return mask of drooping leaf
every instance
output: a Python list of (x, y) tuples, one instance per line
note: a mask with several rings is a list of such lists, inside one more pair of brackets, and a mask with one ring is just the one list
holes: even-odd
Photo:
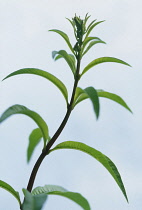
[(45, 194), (33, 195), (28, 191), (25, 189), (23, 189), (23, 194), (24, 192), (25, 197), (24, 201), (22, 205), (22, 210), (41, 210), (47, 198), (47, 195)]
[(35, 128), (37, 129), (34, 129), (31, 133), (29, 137), (29, 143), (27, 151), (27, 162), (29, 162), (33, 153), (35, 148), (38, 144), (42, 138), (43, 136), (41, 131), (40, 128)]
[(44, 141), (44, 147), (46, 146), (46, 142), (48, 138), (49, 140), (48, 127), (46, 123), (42, 118), (40, 115), (24, 106), (16, 104), (17, 105), (14, 105), (10, 107), (4, 112), (0, 118), (0, 123), (1, 123), (9, 117), (15, 114), (22, 114), (26, 115), (31, 118), (33, 119), (40, 129), (41, 130)]
[(84, 99), (90, 98), (91, 102), (92, 102), (95, 113), (97, 118), (99, 117), (99, 112), (100, 108), (98, 95), (96, 90), (92, 87), (85, 88), (84, 90), (78, 87), (77, 87), (74, 99), (74, 102), (73, 107), (74, 107), (80, 102), (83, 100), (86, 100)]
[(10, 74), (3, 79), (4, 80), (8, 78), (16, 75), (25, 74), (32, 74), (37, 75), (43, 77), (47, 79), (51, 82), (56, 86), (57, 86), (62, 93), (67, 103), (68, 103), (68, 94), (67, 90), (65, 86), (58, 78), (51, 74), (47, 72), (40, 69), (34, 68), (23, 68), (25, 69), (21, 69), (14, 72)]
[(61, 149), (73, 149), (81, 151), (86, 153), (92, 156), (93, 157), (103, 165), (108, 171), (112, 176), (118, 185), (126, 199), (128, 202), (128, 200), (124, 185), (121, 178), (120, 174), (114, 163), (105, 155), (99, 151), (83, 143), (79, 142), (69, 141), (65, 141), (67, 142), (63, 142), (54, 147), (50, 152)]
[(1, 180), (0, 181), (0, 187), (11, 193), (18, 201), (20, 206), (21, 206), (21, 203), (19, 193), (13, 189), (10, 185), (5, 182)]
[(85, 51), (84, 51), (82, 56), (84, 56), (94, 45), (99, 43), (106, 44), (104, 41), (100, 40), (96, 41), (94, 41), (90, 42), (88, 46)]
[[(122, 106), (128, 110), (132, 113), (131, 109), (129, 107), (123, 99), (119, 96), (113, 93), (108, 92), (103, 90), (96, 90), (98, 95), (98, 97), (103, 97), (111, 100), (114, 101)], [(78, 87), (76, 92), (74, 104), (74, 107), (79, 103), (84, 100), (89, 98), (89, 97), (84, 91), (84, 90)]]
[(101, 97), (107, 98), (116, 102), (124, 107), (131, 112), (133, 112), (131, 110), (125, 102), (121, 97), (113, 93), (108, 92), (101, 90), (97, 90), (98, 96)]
[(53, 30), (48, 30), (54, 32), (55, 32), (62, 36), (62, 37), (66, 42), (73, 54), (74, 54), (74, 51), (70, 42), (68, 35), (62, 31), (55, 29), (51, 29)]
[(96, 114), (97, 120), (99, 116), (100, 107), (99, 102), (99, 98), (96, 90), (94, 90), (96, 89), (92, 87), (88, 87), (84, 89), (84, 91), (88, 96), (92, 102), (95, 114)]
[(55, 185), (46, 185), (43, 187), (36, 187), (32, 192), (33, 195), (38, 195), (43, 193), (49, 195), (57, 195), (65, 197), (73, 201), (79, 205), (85, 210), (90, 210), (90, 207), (88, 202), (81, 194), (73, 192), (68, 191), (62, 187)]
[(98, 58), (89, 63), (84, 69), (81, 75), (81, 76), (85, 73), (91, 68), (99, 64), (106, 62), (113, 62), (123, 64), (129, 66), (131, 66), (129, 64), (119, 59), (111, 57), (100, 57), (102, 58)]
[[(60, 58), (64, 58), (68, 64), (74, 75), (75, 73), (75, 60), (74, 56), (69, 54), (64, 50), (59, 50), (61, 51), (53, 51), (52, 53), (52, 57), (56, 60), (57, 60), (56, 57), (59, 59)], [(59, 55), (58, 57), (56, 56)]]
[(85, 38), (86, 39), (94, 28), (96, 26), (101, 23), (105, 21), (104, 19), (103, 21), (95, 22), (96, 23), (89, 25), (91, 26), (88, 26), (87, 32)]

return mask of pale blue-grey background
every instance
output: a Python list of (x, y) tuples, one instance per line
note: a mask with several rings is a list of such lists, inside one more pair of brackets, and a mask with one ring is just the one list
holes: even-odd
[[(118, 168), (122, 176), (127, 192), (129, 199), (129, 204), (127, 204), (120, 190), (108, 172), (94, 159), (80, 152), (68, 150), (54, 152), (44, 161), (40, 169), (35, 182), (35, 186), (42, 186), (45, 184), (56, 184), (64, 187), (71, 191), (79, 192), (87, 198), (90, 203), (92, 210), (142, 210), (142, 143), (141, 139), (142, 127), (142, 97), (141, 92), (142, 86), (141, 82), (142, 76), (141, 60), (142, 60), (142, 15), (141, 11), (142, 5), (141, 0), (74, 0), (70, 1), (66, 0), (54, 0), (50, 1), (46, 0), (0, 0), (0, 80), (10, 73), (21, 68), (30, 67), (40, 68), (49, 71), (61, 79), (66, 85), (70, 93), (73, 81), (72, 75), (66, 63), (62, 60), (54, 62), (51, 57), (51, 51), (56, 50), (65, 49), (69, 52), (67, 45), (60, 36), (47, 30), (56, 28), (64, 31), (70, 35), (72, 43), (74, 43), (73, 34), (70, 25), (65, 17), (71, 18), (76, 13), (83, 18), (88, 11), (91, 16), (90, 20), (97, 19), (107, 21), (96, 27), (92, 34), (107, 42), (107, 45), (99, 44), (86, 55), (82, 63), (82, 67), (95, 58), (103, 56), (113, 56), (124, 60), (132, 65), (132, 68), (122, 65), (110, 63), (99, 65), (89, 71), (81, 80), (80, 86), (84, 88), (91, 85), (98, 89), (102, 89), (118, 94), (126, 101), (133, 111), (133, 115), (123, 108), (115, 103), (106, 99), (101, 99), (101, 110), (100, 119), (96, 121), (90, 101), (83, 102), (77, 106), (72, 115), (58, 142), (69, 140), (81, 141), (99, 150), (111, 158)], [(66, 107), (62, 95), (54, 85), (42, 78), (35, 76), (23, 75), (8, 79), (0, 84), (0, 111), (1, 113), (10, 106), (14, 104), (22, 104), (33, 110), (38, 112), (47, 121), (51, 137), (58, 127), (64, 116)], [(10, 118), (1, 125), (0, 130), (0, 179), (9, 183), (22, 195), (21, 188), (26, 187), (29, 175), (42, 147), (42, 144), (37, 148), (29, 165), (26, 162), (26, 152), (29, 134), (36, 126), (32, 120), (25, 116), (19, 115)], [(79, 206), (67, 199), (57, 196), (50, 196), (46, 204), (44, 209), (57, 210), (82, 210)], [(11, 210), (19, 210), (17, 201), (7, 192), (0, 188), (0, 209)]]

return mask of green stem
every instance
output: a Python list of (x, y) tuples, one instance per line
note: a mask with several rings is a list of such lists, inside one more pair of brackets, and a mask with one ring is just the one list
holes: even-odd
[(67, 122), (72, 111), (72, 107), (74, 100), (74, 98), (75, 94), (79, 79), (80, 63), (80, 55), (77, 60), (77, 65), (75, 79), (74, 85), (71, 98), (70, 102), (68, 106), (66, 114), (61, 124), (56, 132), (49, 142), (47, 144), (45, 149), (44, 149), (39, 157), (36, 162), (34, 166), (31, 174), (30, 177), (27, 188), (28, 191), (31, 192), (33, 187), (34, 182), (39, 168), (43, 160), (48, 153), (50, 149), (61, 133), (65, 126)]

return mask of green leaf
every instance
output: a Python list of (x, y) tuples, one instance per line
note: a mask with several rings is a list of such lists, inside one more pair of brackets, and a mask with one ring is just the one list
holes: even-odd
[(101, 23), (105, 21), (105, 20), (97, 22), (93, 24), (92, 24), (95, 20), (89, 25), (91, 26), (88, 26), (87, 32), (85, 38), (86, 39), (94, 28), (96, 26)]
[[(59, 55), (58, 55), (53, 59), (56, 61), (61, 58), (63, 58), (63, 56)], [(57, 51), (54, 51), (51, 53), (55, 52)]]
[(97, 90), (98, 96), (101, 97), (107, 98), (116, 102), (124, 107), (132, 113), (131, 109), (130, 109), (123, 99), (119, 96), (113, 93), (108, 92), (101, 90)]
[(40, 115), (33, 111), (29, 109), (24, 106), (16, 104), (17, 105), (14, 105), (10, 107), (4, 112), (0, 118), (0, 123), (1, 123), (6, 119), (12, 115), (17, 114), (23, 114), (28, 116), (33, 119), (40, 129), (42, 133), (44, 141), (44, 146), (45, 148), (47, 139), (49, 139), (48, 131), (48, 127), (46, 123), (41, 117)]
[(71, 19), (66, 18), (70, 23), (72, 26), (74, 31), (74, 35), (77, 39), (76, 33), (76, 29), (75, 26), (74, 21), (69, 20)]
[(113, 62), (123, 64), (129, 66), (131, 66), (129, 64), (119, 59), (111, 57), (100, 57), (102, 58), (98, 58), (89, 63), (84, 69), (81, 75), (81, 76), (85, 73), (91, 68), (99, 64), (106, 62)]
[(83, 53), (82, 56), (83, 56), (96, 44), (101, 43), (106, 44), (104, 41), (100, 40), (96, 41), (94, 41), (90, 42), (90, 43), (86, 49)]
[(88, 26), (86, 31), (88, 31), (93, 24), (95, 22), (96, 22), (97, 19), (96, 19), (92, 21)]
[(65, 86), (58, 78), (51, 74), (47, 72), (40, 69), (34, 68), (23, 68), (25, 69), (21, 69), (14, 72), (10, 74), (3, 79), (4, 80), (8, 78), (16, 75), (25, 74), (32, 74), (37, 75), (43, 77), (47, 79), (51, 82), (56, 86), (57, 86), (62, 93), (68, 105), (68, 94), (67, 90)]
[[(75, 66), (75, 60), (74, 56), (69, 54), (64, 50), (59, 50), (61, 51), (53, 51), (52, 54), (53, 59), (58, 60), (56, 59), (63, 58), (64, 58), (68, 64), (74, 75), (75, 73), (75, 69), (76, 71)], [(56, 56), (59, 55), (58, 57)]]
[[(84, 93), (84, 90), (79, 87), (77, 87), (76, 90), (74, 100), (74, 107), (76, 105), (78, 100), (80, 96), (80, 95)], [(85, 92), (85, 96), (86, 94), (88, 99), (88, 96)]]
[(84, 100), (89, 98), (88, 94), (86, 93), (85, 92), (82, 88), (78, 87), (77, 86), (74, 99), (73, 108), (79, 103)]
[(91, 16), (90, 14), (88, 17), (88, 12), (85, 16), (84, 23), (84, 25), (85, 27), (88, 20)]
[(98, 95), (96, 90), (92, 87), (88, 87), (84, 89), (85, 92), (88, 96), (92, 102), (95, 114), (96, 114), (97, 119), (98, 119), (99, 115), (100, 108)]
[(29, 137), (29, 143), (27, 151), (27, 162), (29, 162), (33, 153), (35, 148), (38, 144), (42, 138), (43, 136), (41, 131), (40, 128), (35, 128), (37, 129), (34, 129), (31, 133)]
[(92, 87), (89, 87), (85, 89), (84, 90), (78, 87), (77, 87), (75, 95), (73, 107), (74, 107), (79, 103), (84, 100), (88, 98), (90, 98), (91, 101), (93, 105), (93, 107), (97, 118), (98, 120), (100, 108), (98, 95), (96, 90)]
[(68, 35), (62, 31), (54, 29), (48, 31), (52, 31), (57, 33), (62, 36), (62, 37), (66, 42), (73, 54), (74, 54), (74, 51), (70, 42)]
[(13, 189), (10, 185), (5, 182), (1, 180), (0, 181), (0, 187), (11, 193), (18, 201), (20, 206), (21, 206), (21, 203), (19, 193)]
[(45, 194), (35, 195), (37, 196), (32, 195), (30, 192), (25, 189), (23, 189), (23, 190), (25, 197), (24, 201), (22, 205), (22, 210), (41, 210), (47, 198), (47, 195)]
[(101, 39), (97, 37), (87, 37), (83, 42), (82, 46), (83, 50), (87, 44), (91, 41), (93, 40), (98, 41), (102, 40)]
[(114, 163), (105, 155), (99, 151), (83, 143), (79, 142), (69, 141), (65, 141), (67, 142), (63, 142), (54, 147), (50, 152), (61, 149), (73, 149), (81, 151), (86, 153), (93, 157), (103, 165), (108, 171), (112, 176), (118, 185), (126, 199), (128, 202), (128, 199), (126, 193), (125, 188), (122, 181), (120, 174)]
[[(96, 90), (99, 97), (103, 97), (111, 100), (114, 101), (122, 106), (128, 110), (132, 113), (131, 109), (129, 107), (123, 99), (119, 96), (113, 93), (108, 92), (103, 90)], [(84, 90), (78, 87), (77, 86), (75, 97), (74, 103), (74, 107), (79, 103), (84, 100), (89, 98), (89, 97), (84, 91)]]
[(81, 194), (73, 192), (68, 191), (62, 187), (55, 185), (46, 185), (43, 187), (36, 187), (32, 192), (33, 195), (38, 195), (44, 193), (48, 195), (57, 195), (65, 197), (73, 201), (79, 205), (85, 210), (90, 210), (90, 207), (88, 202)]

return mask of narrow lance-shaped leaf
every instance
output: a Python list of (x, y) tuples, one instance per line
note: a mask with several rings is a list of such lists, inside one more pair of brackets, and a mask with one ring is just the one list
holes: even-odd
[(47, 198), (47, 195), (45, 194), (36, 195), (32, 195), (30, 192), (25, 189), (23, 189), (23, 192), (25, 196), (24, 201), (22, 205), (22, 210), (41, 210)]
[(14, 105), (10, 107), (4, 112), (0, 118), (0, 123), (1, 123), (9, 117), (15, 114), (23, 114), (28, 116), (33, 119), (40, 129), (42, 133), (44, 141), (44, 146), (45, 148), (47, 139), (49, 139), (48, 131), (48, 127), (45, 121), (44, 121), (40, 115), (33, 111), (29, 109), (24, 106), (16, 104), (17, 105)]
[(90, 14), (88, 17), (88, 12), (85, 16), (84, 23), (85, 27), (88, 20), (91, 16)]
[(88, 27), (87, 32), (85, 38), (86, 39), (94, 28), (96, 26), (101, 23), (105, 21), (104, 19), (103, 21), (99, 21), (93, 24)]
[(86, 153), (94, 158), (102, 164), (108, 171), (112, 176), (118, 185), (126, 199), (128, 202), (128, 199), (126, 193), (125, 188), (123, 183), (119, 172), (114, 163), (105, 155), (99, 151), (83, 143), (79, 142), (69, 141), (65, 141), (67, 142), (63, 142), (54, 147), (50, 152), (52, 152), (56, 150), (63, 149), (73, 149), (81, 151)]
[(32, 192), (33, 195), (39, 195), (45, 193), (43, 194), (52, 195), (57, 195), (65, 197), (73, 201), (79, 205), (85, 210), (90, 210), (90, 207), (88, 202), (81, 194), (73, 192), (68, 191), (62, 187), (61, 186), (53, 185), (46, 185), (43, 187), (36, 187)]
[(102, 58), (98, 58), (89, 63), (84, 69), (81, 75), (81, 76), (85, 73), (91, 68), (99, 64), (106, 62), (113, 62), (123, 64), (129, 66), (131, 66), (129, 64), (119, 59), (111, 57), (100, 57)]
[(73, 28), (74, 32), (74, 35), (77, 40), (76, 31), (76, 30), (74, 22), (67, 18), (66, 18), (71, 24)]
[[(132, 112), (131, 110), (124, 100), (119, 96), (113, 93), (108, 92), (103, 90), (96, 90), (99, 97), (103, 97), (111, 100), (114, 101), (119, 104), (125, 108), (129, 111)], [(74, 104), (74, 107), (79, 103), (84, 100), (89, 98), (89, 97), (84, 91), (84, 90), (78, 87), (77, 89), (76, 96)]]
[[(74, 67), (76, 62), (74, 55), (72, 54), (67, 54), (71, 57), (70, 58), (74, 64)], [(63, 56), (62, 55), (58, 55), (54, 57), (54, 60), (56, 61), (61, 58), (63, 58)], [(54, 52), (57, 52), (55, 51), (51, 52), (53, 53), (53, 57), (54, 56)]]
[(23, 68), (25, 69), (21, 69), (14, 72), (10, 74), (3, 79), (4, 80), (10, 77), (22, 74), (33, 74), (39, 76), (40, 76), (47, 79), (54, 84), (54, 85), (58, 87), (58, 88), (62, 93), (67, 103), (68, 103), (68, 94), (67, 90), (65, 86), (58, 78), (51, 74), (47, 72), (40, 69), (34, 68)]
[(97, 37), (87, 37), (83, 42), (82, 47), (83, 51), (84, 49), (89, 42), (95, 40), (96, 41), (100, 41), (101, 39)]
[(97, 120), (99, 116), (100, 107), (99, 102), (99, 98), (96, 90), (94, 90), (96, 89), (92, 87), (88, 87), (84, 89), (84, 92), (87, 93), (87, 94), (92, 102), (95, 114), (96, 114)]
[(68, 64), (70, 68), (74, 75), (75, 73), (75, 59), (72, 58), (75, 56), (68, 54), (65, 50), (61, 50), (59, 51), (53, 51), (52, 54), (53, 59), (58, 60), (56, 58), (56, 56), (59, 55), (59, 57), (57, 57), (59, 59), (60, 58), (64, 58)]
[(97, 19), (96, 19), (92, 21), (88, 26), (86, 31), (88, 31), (93, 24), (95, 22), (96, 22)]
[(27, 162), (29, 162), (33, 153), (35, 148), (38, 144), (42, 138), (43, 136), (40, 128), (35, 128), (37, 129), (34, 129), (31, 133), (29, 137), (29, 143), (27, 151)]
[(104, 41), (100, 40), (96, 41), (94, 41), (90, 42), (88, 46), (85, 51), (84, 51), (82, 56), (83, 56), (95, 45), (99, 43), (106, 44)]
[(13, 195), (18, 201), (20, 206), (21, 206), (21, 203), (19, 193), (13, 189), (10, 185), (5, 182), (1, 180), (0, 181), (0, 188), (3, 188), (4, 189)]
[(53, 30), (48, 30), (54, 32), (55, 32), (62, 36), (62, 37), (66, 42), (73, 54), (74, 54), (74, 51), (70, 42), (68, 35), (62, 31), (55, 29), (51, 29)]
[(131, 110), (123, 99), (119, 96), (113, 93), (108, 92), (101, 90), (97, 90), (98, 96), (101, 97), (107, 98), (116, 102), (127, 109), (128, 111), (133, 112)]

